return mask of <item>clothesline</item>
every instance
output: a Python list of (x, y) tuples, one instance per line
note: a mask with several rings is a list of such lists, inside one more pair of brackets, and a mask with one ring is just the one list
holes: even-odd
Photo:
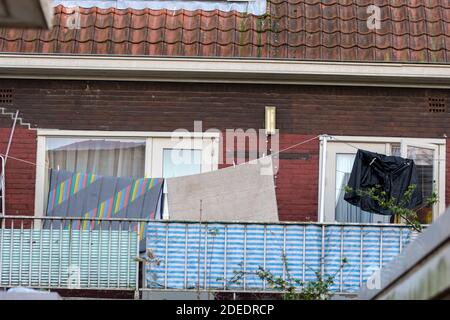
[(300, 142), (292, 145), (288, 147), (273, 153), (260, 157), (256, 159), (241, 163), (237, 165), (233, 165), (236, 167), (242, 165), (247, 164), (251, 162), (257, 161), (267, 157), (272, 157), (276, 155), (291, 149), (301, 145), (304, 144), (305, 144), (314, 140), (320, 138), (321, 135), (318, 135), (314, 137)]
[[(41, 167), (42, 167), (42, 165), (39, 165), (31, 161), (26, 160), (8, 155), (8, 159), (12, 159), (17, 161), (29, 164), (34, 166)], [(0, 153), (0, 156), (6, 157), (6, 155), (2, 153)], [(51, 169), (47, 166), (43, 166), (44, 167), (48, 169)]]
[[(260, 157), (254, 160), (250, 160), (246, 162), (241, 163), (234, 166), (238, 166), (270, 156), (274, 156), (291, 149), (314, 140), (320, 138), (321, 134), (314, 137), (297, 143), (296, 143), (276, 152)], [(8, 154), (8, 158), (11, 159), (31, 165), (38, 167), (43, 167), (47, 169), (51, 169), (49, 166), (45, 165), (40, 165), (34, 162), (16, 157), (9, 155)], [(329, 136), (331, 137), (335, 140), (336, 140), (345, 144), (357, 150), (360, 149), (350, 143), (335, 137), (336, 136)], [(423, 157), (417, 157), (414, 159), (419, 160), (424, 159), (428, 160), (439, 161), (444, 161), (446, 160), (441, 158), (431, 159)], [(6, 155), (2, 153), (0, 153), (0, 155), (5, 157)]]
[[(273, 156), (281, 153), (291, 149), (295, 147), (309, 142), (319, 138), (321, 136), (319, 135), (318, 135), (314, 137), (294, 144), (289, 146), (288, 147), (278, 151), (271, 154), (266, 155), (253, 160), (250, 160), (239, 164), (234, 166), (239, 166), (251, 162), (265, 158), (269, 156)], [(29, 164), (35, 166), (39, 167), (43, 167), (47, 169), (52, 169), (48, 166), (44, 165), (40, 165), (34, 162), (27, 160), (15, 157), (8, 155), (8, 158), (21, 162)], [(1, 156), (5, 156), (4, 154), (0, 153)]]
[[(348, 142), (335, 137), (330, 135), (329, 137), (333, 138), (333, 139), (345, 144), (357, 150), (362, 149), (360, 148), (355, 146)], [(414, 160), (423, 160), (436, 161), (440, 162), (441, 161), (445, 161), (446, 159), (439, 158), (433, 159), (431, 159), (427, 157), (414, 157), (413, 161)]]

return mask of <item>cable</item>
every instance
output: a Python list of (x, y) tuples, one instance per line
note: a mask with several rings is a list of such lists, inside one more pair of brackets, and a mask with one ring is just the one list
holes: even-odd
[(256, 159), (247, 161), (233, 166), (233, 167), (237, 167), (243, 165), (248, 164), (252, 162), (258, 161), (264, 158), (268, 157), (272, 157), (281, 153), (285, 151), (289, 150), (293, 148), (312, 141), (316, 139), (320, 138), (321, 135), (318, 135), (314, 137), (300, 142), (292, 145), (288, 147), (273, 153), (260, 157)]
[[(340, 139), (335, 137), (336, 136), (330, 136), (331, 138), (347, 145), (357, 150), (359, 150), (362, 148), (359, 148), (346, 141)], [(415, 157), (411, 160), (421, 160), (436, 161), (440, 162), (441, 161), (445, 161), (446, 159), (439, 158), (433, 159), (432, 159), (425, 157)], [(424, 149), (426, 149), (425, 147)]]
[[(35, 163), (27, 160), (26, 160), (14, 157), (10, 155), (8, 155), (8, 158), (21, 162), (29, 164), (35, 166), (42, 166)], [(0, 154), (2, 156), (6, 156), (5, 154), (1, 153)], [(45, 166), (43, 167), (47, 168), (49, 167)]]
[[(307, 143), (316, 139), (320, 137), (320, 135), (318, 135), (314, 137), (300, 142), (292, 145), (284, 149), (283, 149), (271, 154), (263, 156), (262, 157), (235, 165), (235, 167), (238, 166), (245, 164), (267, 157), (276, 155), (300, 145)], [(39, 165), (36, 163), (26, 160), (8, 155), (8, 158), (10, 158), (17, 161), (40, 167), (44, 167), (48, 169), (52, 169), (50, 167), (46, 166)], [(4, 154), (0, 153), (0, 155), (5, 156)]]

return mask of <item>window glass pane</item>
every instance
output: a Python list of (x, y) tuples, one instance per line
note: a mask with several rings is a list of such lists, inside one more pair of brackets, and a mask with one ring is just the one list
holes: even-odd
[(400, 143), (391, 143), (391, 151), (390, 155), (393, 156), (401, 156), (401, 147)]
[[(176, 149), (164, 149), (163, 154), (163, 177), (166, 178), (176, 177), (188, 175), (201, 173), (202, 150)], [(167, 184), (164, 184), (164, 201), (163, 214), (166, 219), (169, 212), (168, 207), (167, 196)]]
[(336, 199), (335, 218), (337, 222), (367, 223), (389, 223), (391, 217), (370, 213), (362, 210), (358, 207), (352, 205), (344, 200), (345, 190), (345, 186), (347, 185), (352, 169), (355, 158), (355, 154), (336, 154), (336, 180), (335, 193)]
[[(145, 171), (145, 140), (119, 139), (76, 138), (52, 137), (46, 138), (46, 162), (49, 168), (78, 172), (87, 172), (106, 176), (129, 177), (139, 178), (144, 177)], [(45, 180), (44, 203), (47, 203), (49, 183), (47, 174)]]
[(85, 172), (93, 173), (106, 176), (129, 177), (143, 177), (145, 168), (145, 141), (126, 139), (102, 139), (80, 138), (46, 138), (47, 149), (45, 157), (50, 168), (58, 168), (70, 171)]
[(188, 175), (201, 173), (201, 160), (202, 154), (201, 150), (177, 149), (164, 149), (163, 154), (163, 177), (166, 178), (183, 176)]
[(423, 223), (432, 223), (432, 207), (426, 206), (426, 202), (433, 192), (433, 180), (434, 150), (430, 149), (408, 146), (407, 149), (407, 158), (413, 159), (416, 165), (418, 177), (418, 184), (417, 188), (421, 191), (423, 200), (421, 207), (418, 212), (419, 221)]

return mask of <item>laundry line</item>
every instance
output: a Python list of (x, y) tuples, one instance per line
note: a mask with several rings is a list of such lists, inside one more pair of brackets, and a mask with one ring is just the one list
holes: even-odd
[[(281, 153), (301, 145), (312, 141), (321, 137), (323, 135), (318, 135), (314, 137), (306, 140), (304, 140), (299, 142), (291, 145), (283, 149), (273, 153), (265, 155), (253, 160), (250, 160), (233, 166), (238, 166), (262, 159), (271, 156), (275, 156)], [(31, 165), (39, 167), (43, 167), (47, 169), (52, 169), (52, 168), (46, 165), (40, 165), (34, 162), (20, 158), (11, 156), (12, 155), (8, 155), (8, 158), (21, 162)], [(361, 148), (359, 148), (346, 141), (340, 139), (335, 136), (331, 135), (326, 135), (353, 148), (357, 150)], [(443, 161), (446, 159), (438, 158), (437, 159), (433, 159), (433, 161)], [(0, 156), (5, 156), (5, 154), (1, 153), (0, 152)], [(426, 158), (415, 158), (418, 159), (428, 159)]]
[[(38, 167), (43, 167), (47, 169), (51, 169), (51, 168), (45, 165), (40, 165), (34, 162), (27, 160), (11, 156), (12, 155), (8, 155), (8, 159), (12, 159), (21, 162)], [(1, 156), (5, 157), (6, 155), (2, 153), (0, 153), (0, 157)]]
[[(331, 138), (347, 145), (357, 150), (359, 150), (362, 148), (357, 147), (352, 144), (348, 142), (335, 137), (336, 136), (328, 135), (328, 137), (332, 137)], [(444, 161), (447, 159), (440, 158), (432, 159), (425, 157), (415, 157), (415, 158), (411, 160), (425, 160), (436, 161), (441, 162), (439, 161)]]
[(302, 141), (289, 146), (283, 149), (276, 152), (265, 155), (260, 157), (253, 160), (251, 160), (235, 165), (232, 166), (236, 167), (242, 165), (247, 164), (251, 162), (255, 162), (262, 159), (269, 157), (273, 157), (281, 153), (301, 145), (305, 144), (321, 137), (321, 135), (317, 135), (317, 136)]
[[(314, 137), (294, 144), (289, 146), (288, 147), (273, 153), (266, 155), (260, 157), (256, 159), (247, 161), (233, 166), (238, 166), (259, 160), (267, 157), (276, 155), (300, 145), (304, 144), (319, 138), (322, 135), (318, 135)], [(40, 165), (34, 162), (20, 158), (11, 156), (12, 155), (8, 155), (8, 158), (31, 165), (39, 167), (43, 167), (47, 169), (54, 169), (46, 165)], [(1, 156), (5, 156), (5, 154), (1, 153), (0, 154)]]

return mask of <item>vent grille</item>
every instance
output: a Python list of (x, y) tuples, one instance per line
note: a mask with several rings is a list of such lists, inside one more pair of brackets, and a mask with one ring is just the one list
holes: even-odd
[(443, 113), (447, 111), (446, 104), (446, 98), (444, 97), (428, 97), (428, 112), (433, 113)]
[(14, 97), (13, 93), (13, 89), (0, 89), (0, 104), (1, 106), (6, 105), (12, 105), (13, 103), (13, 97)]

